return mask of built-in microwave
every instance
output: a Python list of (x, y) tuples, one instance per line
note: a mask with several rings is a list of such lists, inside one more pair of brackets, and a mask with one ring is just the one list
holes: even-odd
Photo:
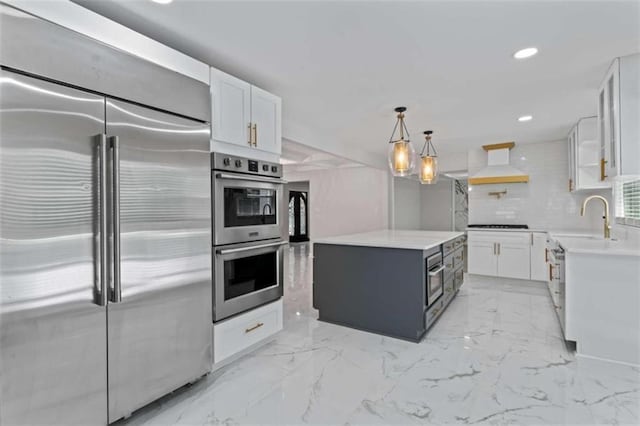
[(284, 183), (280, 165), (239, 158), (223, 156), (215, 153), (213, 157), (212, 184), (212, 197), (214, 217), (213, 230), (214, 246), (283, 237), (285, 216), (283, 211)]
[(439, 252), (429, 257), (425, 260), (426, 272), (426, 305), (427, 307), (434, 303), (443, 293), (444, 274), (445, 266), (442, 260), (442, 254)]

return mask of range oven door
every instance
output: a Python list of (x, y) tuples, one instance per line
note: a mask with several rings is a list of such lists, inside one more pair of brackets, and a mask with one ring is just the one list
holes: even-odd
[(280, 179), (242, 174), (214, 172), (213, 196), (214, 226), (214, 246), (275, 238), (281, 238), (283, 234), (283, 214), (281, 210), (283, 205), (284, 181)]
[(429, 306), (435, 302), (443, 293), (444, 272), (445, 266), (442, 262), (442, 255), (438, 253), (426, 259), (427, 274), (426, 272), (426, 292), (427, 306)]
[(271, 242), (259, 242), (239, 244), (216, 248), (214, 256), (214, 267), (213, 318), (214, 322), (278, 299), (283, 295), (283, 248), (287, 241), (278, 240)]

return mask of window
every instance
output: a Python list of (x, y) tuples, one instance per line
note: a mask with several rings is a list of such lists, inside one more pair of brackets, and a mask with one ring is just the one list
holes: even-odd
[(640, 179), (626, 182), (616, 182), (615, 186), (616, 214), (617, 223), (639, 227), (640, 227)]

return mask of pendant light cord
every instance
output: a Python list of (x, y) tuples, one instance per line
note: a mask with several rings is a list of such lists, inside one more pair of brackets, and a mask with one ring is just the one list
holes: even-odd
[(434, 145), (432, 144), (431, 140), (431, 136), (430, 134), (426, 136), (425, 141), (423, 147), (421, 151), (420, 157), (424, 156), (425, 147), (427, 150), (427, 156), (431, 156), (430, 151), (432, 148), (434, 152), (434, 156), (438, 157), (437, 156), (437, 152)]
[[(404, 114), (399, 112), (398, 117), (398, 118), (393, 129), (392, 133), (390, 137), (389, 143), (393, 143), (395, 142), (393, 138), (398, 127), (398, 124), (401, 123), (401, 134), (403, 131), (406, 133), (407, 139), (404, 141), (409, 142), (410, 140), (410, 136), (407, 128), (405, 123), (404, 122)], [(400, 140), (404, 140), (402, 135)]]

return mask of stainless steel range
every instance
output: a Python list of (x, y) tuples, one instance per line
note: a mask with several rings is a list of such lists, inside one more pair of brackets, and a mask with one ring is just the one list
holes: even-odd
[(282, 177), (281, 165), (222, 154), (212, 153), (212, 178), (214, 267), (213, 318), (215, 322), (280, 298), (283, 293), (283, 247), (287, 242), (285, 233), (284, 198), (284, 181)]

